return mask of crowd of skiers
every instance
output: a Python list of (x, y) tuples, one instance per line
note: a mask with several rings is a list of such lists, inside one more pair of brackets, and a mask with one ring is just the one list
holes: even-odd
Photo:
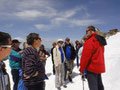
[[(86, 34), (81, 43), (77, 40), (75, 41), (76, 45), (75, 48), (68, 37), (64, 41), (63, 39), (59, 39), (55, 42), (52, 43), (53, 47), (51, 50), (51, 57), (53, 65), (53, 75), (55, 75), (55, 87), (59, 90), (61, 90), (61, 85), (62, 87), (67, 88), (66, 82), (68, 79), (71, 83), (73, 82), (72, 78), (72, 74), (74, 66), (74, 62), (76, 58), (77, 68), (81, 68), (79, 70), (83, 80), (85, 76), (88, 81), (89, 89), (92, 90), (104, 90), (104, 87), (102, 81), (101, 73), (105, 73), (104, 53), (104, 46), (107, 44), (105, 38), (97, 34), (94, 26), (88, 26), (86, 29)], [(45, 50), (45, 46), (41, 44), (42, 41), (38, 33), (31, 33), (27, 36), (26, 41), (28, 41), (23, 44), (23, 49), (20, 49), (19, 47), (21, 43), (16, 39), (12, 40), (10, 35), (9, 34), (4, 32), (0, 32), (0, 90), (11, 90), (10, 86), (10, 82), (8, 73), (6, 71), (4, 60), (9, 59), (9, 63), (10, 65), (12, 78), (14, 83), (13, 88), (13, 90), (45, 90), (45, 79), (49, 79), (45, 73), (45, 67), (47, 59), (50, 55), (48, 51)]]

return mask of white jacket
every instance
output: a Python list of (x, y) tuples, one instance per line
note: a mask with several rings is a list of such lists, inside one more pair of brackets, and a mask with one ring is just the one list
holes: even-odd
[[(54, 62), (55, 66), (59, 66), (57, 65), (61, 64), (61, 53), (59, 49), (58, 44), (53, 50), (53, 54)], [(63, 49), (64, 48), (61, 48), (63, 52), (64, 56), (64, 60), (63, 62), (64, 64), (66, 57), (65, 59), (65, 55)]]

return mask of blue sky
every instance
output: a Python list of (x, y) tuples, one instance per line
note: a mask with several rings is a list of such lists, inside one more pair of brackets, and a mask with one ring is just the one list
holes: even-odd
[(47, 47), (51, 47), (51, 43), (59, 38), (65, 39), (66, 37), (70, 37), (72, 42), (76, 40), (80, 40), (83, 35), (85, 34), (85, 30), (88, 25), (93, 25), (101, 30), (105, 32), (109, 31), (110, 29), (114, 29), (116, 28), (120, 30), (120, 4), (120, 0), (0, 0), (0, 31), (2, 31), (7, 32), (11, 34), (12, 38), (16, 38), (21, 40), (22, 42), (25, 41), (26, 37), (29, 33), (34, 32), (39, 33), (42, 39), (42, 41), (45, 45)]

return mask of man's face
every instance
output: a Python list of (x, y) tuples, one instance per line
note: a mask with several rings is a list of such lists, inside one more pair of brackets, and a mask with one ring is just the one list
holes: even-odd
[(38, 37), (37, 41), (35, 38), (34, 42), (37, 46), (38, 48), (40, 46), (42, 41), (40, 37)]
[(89, 37), (90, 35), (91, 37), (92, 31), (88, 29), (90, 28), (86, 28), (86, 33)]
[(68, 44), (69, 44), (69, 41), (66, 40), (65, 43)]
[[(11, 51), (11, 47), (8, 47), (6, 44), (6, 47), (4, 47), (0, 46), (0, 60), (1, 60), (8, 56), (9, 54), (10, 56)], [(8, 38), (9, 43), (8, 41), (8, 45), (10, 45), (12, 43), (10, 38), (9, 40)]]
[(19, 48), (20, 44), (21, 43), (15, 43), (14, 46), (15, 44), (15, 48)]

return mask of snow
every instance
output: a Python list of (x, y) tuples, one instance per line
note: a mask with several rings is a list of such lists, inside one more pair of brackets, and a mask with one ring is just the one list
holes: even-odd
[[(105, 90), (120, 90), (120, 84), (119, 86), (120, 80), (120, 74), (119, 70), (120, 68), (120, 40), (119, 42), (120, 38), (120, 33), (117, 34), (107, 39), (107, 44), (108, 44), (105, 48), (105, 59), (106, 69), (106, 73), (102, 74), (102, 79), (104, 84)], [(83, 81), (82, 83), (81, 77), (79, 73), (79, 69), (75, 66), (73, 72), (73, 83), (69, 83), (67, 80), (67, 88), (63, 88), (62, 86), (62, 90), (83, 90)], [(52, 72), (52, 63), (51, 58), (52, 57), (48, 58), (46, 66), (46, 74), (48, 75), (49, 79), (50, 80), (45, 80), (46, 82), (46, 90), (58, 90), (55, 87), (55, 77)], [(8, 72), (10, 76), (11, 86), (12, 88), (13, 84), (12, 79), (10, 71), (9, 63), (10, 62), (6, 61), (7, 71)], [(85, 88), (84, 90), (89, 90), (88, 88), (88, 84), (86, 80), (84, 83)], [(75, 63), (76, 65), (76, 60)]]

